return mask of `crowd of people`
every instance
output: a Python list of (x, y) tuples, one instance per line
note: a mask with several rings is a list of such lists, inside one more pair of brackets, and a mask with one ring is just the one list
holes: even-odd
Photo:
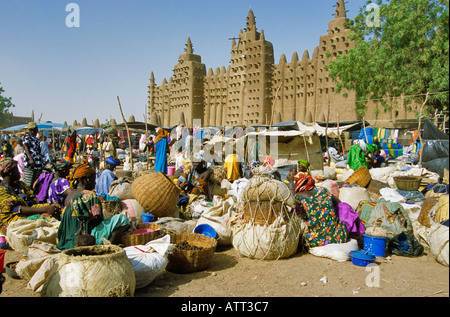
[[(101, 143), (87, 137), (85, 159), (75, 159), (83, 154), (80, 150), (79, 139), (75, 130), (69, 129), (61, 151), (50, 157), (46, 141), (40, 134), (36, 123), (31, 122), (27, 125), (26, 133), (11, 146), (10, 142), (4, 142), (2, 158), (0, 162), (0, 234), (6, 235), (8, 224), (18, 219), (31, 217), (54, 217), (61, 221), (58, 233), (58, 246), (61, 250), (77, 246), (77, 237), (83, 235), (94, 236), (97, 243), (101, 243), (102, 238), (113, 239), (110, 234), (120, 232), (129, 224), (129, 219), (124, 216), (103, 220), (101, 201), (108, 194), (112, 183), (117, 179), (115, 169), (123, 163), (117, 157), (117, 130), (108, 131)], [(325, 188), (315, 186), (315, 179), (308, 173), (310, 164), (305, 160), (299, 160), (297, 166), (292, 168), (284, 180), (275, 166), (275, 159), (266, 154), (260, 162), (243, 162), (237, 154), (230, 154), (224, 160), (223, 169), (226, 179), (231, 183), (243, 177), (252, 178), (252, 168), (262, 165), (269, 171), (269, 175), (274, 179), (285, 182), (297, 200), (297, 214), (306, 220), (310, 227), (310, 246), (347, 241), (348, 235), (345, 226), (339, 221), (336, 210), (341, 202)], [(203, 195), (206, 200), (213, 201), (212, 178), (213, 173), (211, 162), (205, 159), (202, 150), (185, 159), (183, 164), (175, 173), (176, 183), (182, 190), (180, 202), (189, 195)], [(336, 148), (331, 139), (325, 155), (337, 167), (349, 167), (354, 170), (362, 166), (379, 167), (386, 163), (387, 158), (384, 152), (373, 145), (357, 139), (344, 156)], [(157, 128), (154, 136), (145, 136), (143, 152), (154, 154), (154, 172), (168, 173), (168, 153), (175, 143), (186, 137), (182, 132), (174, 136), (162, 128)], [(17, 156), (23, 155), (23, 165)]]

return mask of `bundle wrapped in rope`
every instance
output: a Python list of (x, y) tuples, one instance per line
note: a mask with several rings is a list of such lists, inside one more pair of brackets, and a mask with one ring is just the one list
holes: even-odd
[(303, 221), (296, 214), (294, 209), (295, 205), (295, 200), (287, 185), (270, 177), (268, 172), (263, 168), (257, 168), (253, 170), (254, 176), (250, 179), (241, 196), (242, 200), (238, 205), (237, 211), (229, 221), (229, 225), (232, 232), (232, 242), (233, 246), (241, 256), (258, 259), (267, 260), (274, 260), (289, 257), (297, 251), (300, 236), (306, 227)]

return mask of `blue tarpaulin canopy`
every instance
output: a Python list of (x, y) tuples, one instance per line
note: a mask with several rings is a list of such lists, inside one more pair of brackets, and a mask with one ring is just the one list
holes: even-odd
[[(61, 129), (66, 128), (68, 127), (64, 125), (59, 123), (45, 122), (43, 123), (37, 123), (37, 125), (38, 129), (42, 130), (47, 129), (57, 128)], [(1, 131), (19, 131), (26, 128), (27, 124), (21, 124), (23, 125), (19, 125), (5, 128), (5, 129), (0, 130)]]

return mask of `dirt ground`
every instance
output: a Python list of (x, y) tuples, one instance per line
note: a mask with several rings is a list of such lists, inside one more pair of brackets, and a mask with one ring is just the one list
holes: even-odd
[[(135, 291), (135, 297), (218, 297), (222, 298), (251, 297), (265, 298), (276, 297), (437, 297), (449, 297), (449, 268), (439, 264), (430, 253), (417, 258), (389, 255), (385, 258), (377, 258), (375, 268), (370, 269), (354, 265), (351, 261), (341, 262), (298, 252), (290, 258), (273, 261), (264, 261), (241, 257), (232, 247), (218, 246), (211, 265), (203, 271), (189, 274), (177, 274), (166, 271), (162, 273), (148, 286)], [(26, 281), (12, 278), (3, 273), (6, 278), (1, 297), (38, 297), (41, 295), (26, 288)], [(5, 264), (20, 259), (21, 255), (9, 249), (6, 254)]]

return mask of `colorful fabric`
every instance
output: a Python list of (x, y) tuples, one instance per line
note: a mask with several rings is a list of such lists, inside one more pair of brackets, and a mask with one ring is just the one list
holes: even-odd
[(17, 161), (13, 160), (15, 159), (8, 158), (4, 158), (0, 160), (0, 175), (3, 175), (7, 173), (12, 170), (16, 165), (17, 167)]
[(76, 144), (76, 138), (74, 137), (68, 137), (66, 141), (66, 148), (67, 150), (65, 155), (65, 159), (70, 162), (72, 162), (75, 154)]
[(42, 172), (42, 170), (33, 169), (29, 167), (24, 167), (24, 182), (28, 187), (32, 187), (36, 180), (38, 179)]
[(188, 183), (188, 190), (187, 190), (189, 194), (201, 195), (205, 195), (209, 201), (210, 199), (211, 201), (211, 197), (209, 189), (209, 182), (200, 178), (198, 172), (191, 166), (189, 169), (182, 173), (181, 174), (178, 178), (178, 179), (181, 183), (186, 182)]
[(347, 163), (351, 169), (356, 171), (359, 168), (363, 166), (367, 166), (364, 153), (362, 148), (358, 144), (354, 144), (350, 147), (347, 159)]
[(273, 165), (275, 164), (275, 160), (272, 156), (266, 155), (263, 158), (263, 164), (270, 169), (273, 169)]
[(168, 141), (167, 137), (165, 137), (156, 142), (155, 140), (155, 151), (156, 149), (155, 158), (155, 172), (161, 172), (165, 174), (167, 174), (167, 157), (168, 145)]
[(310, 165), (310, 163), (306, 160), (300, 159), (299, 161), (298, 159), (298, 164), (302, 166), (306, 169), (308, 169)]
[(55, 166), (55, 170), (58, 171), (63, 170), (66, 166), (70, 166), (73, 164), (69, 161), (67, 161), (63, 159), (62, 159), (57, 162)]
[(19, 214), (19, 206), (31, 206), (37, 204), (38, 202), (34, 196), (32, 190), (28, 187), (22, 182), (19, 182), (18, 187), (15, 188), (9, 187), (3, 184), (0, 184), (0, 234), (6, 235), (8, 225), (13, 221), (18, 220), (22, 218)]
[(365, 233), (365, 228), (359, 216), (353, 209), (350, 205), (344, 202), (340, 202), (335, 208), (336, 215), (338, 216), (339, 220), (345, 224), (349, 235), (355, 237), (361, 235)]
[(80, 165), (73, 171), (72, 176), (73, 179), (77, 179), (82, 178), (89, 175), (94, 174), (96, 171), (94, 169), (90, 168), (88, 164), (86, 163), (84, 163)]
[(308, 229), (308, 233), (304, 236), (306, 246), (311, 247), (323, 246), (335, 243), (346, 243), (348, 239), (348, 231), (345, 224), (340, 221), (335, 211), (331, 194), (327, 189), (320, 187), (316, 187), (311, 197), (300, 197), (296, 196), (296, 210), (300, 217), (306, 222)]
[(23, 138), (23, 145), (28, 147), (28, 148), (30, 155), (34, 162), (35, 163), (32, 167), (30, 163), (30, 159), (27, 154), (26, 156), (25, 154), (25, 168), (30, 168), (36, 170), (42, 170), (44, 166), (43, 163), (43, 157), (41, 153), (41, 150), (40, 143), (39, 139), (35, 137), (28, 134), (24, 134), (26, 135)]
[(295, 188), (295, 192), (299, 192), (308, 191), (312, 190), (315, 186), (315, 181), (313, 177), (308, 173), (302, 172), (300, 172), (294, 176), (294, 180), (296, 183)]
[(156, 144), (163, 139), (168, 137), (169, 135), (169, 133), (165, 130), (161, 128), (159, 130), (158, 128), (157, 135), (155, 140), (155, 144)]
[(64, 250), (72, 248), (76, 246), (76, 239), (79, 234), (84, 233), (90, 234), (93, 227), (89, 221), (87, 221), (95, 217), (102, 217), (102, 213), (100, 201), (95, 192), (87, 190), (84, 190), (74, 196), (67, 206), (63, 209), (61, 217), (61, 222), (57, 232), (57, 238), (58, 242), (57, 246), (59, 250)]
[(65, 191), (70, 188), (70, 184), (68, 180), (64, 178), (58, 178), (57, 180), (51, 183), (48, 190), (47, 203), (51, 203), (58, 204), (63, 208), (65, 204), (65, 200), (66, 196), (64, 194)]
[(47, 173), (43, 172), (39, 177), (35, 183), (33, 188), (33, 192), (39, 202), (46, 202), (48, 197), (48, 192), (50, 185), (51, 182), (55, 174), (51, 173)]
[(96, 179), (95, 192), (99, 195), (104, 194), (108, 194), (109, 192), (110, 186), (115, 179), (116, 178), (114, 173), (110, 170), (109, 169), (105, 169), (98, 174)]
[(231, 182), (236, 180), (239, 179), (240, 175), (240, 162), (238, 156), (235, 154), (229, 154), (226, 158), (224, 163), (225, 169), (227, 175), (227, 179)]
[(109, 156), (106, 160), (107, 163), (113, 166), (117, 166), (120, 165), (120, 160), (116, 159), (112, 156)]

